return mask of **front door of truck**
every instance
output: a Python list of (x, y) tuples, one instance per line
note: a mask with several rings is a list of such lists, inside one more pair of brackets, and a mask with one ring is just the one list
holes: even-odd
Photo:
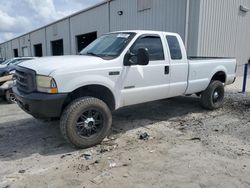
[[(130, 105), (150, 101), (156, 100), (168, 97), (170, 79), (169, 68), (169, 63), (164, 52), (166, 50), (162, 43), (163, 37), (158, 35), (150, 35), (146, 34), (148, 35), (143, 35), (138, 38), (135, 42), (130, 49), (130, 53), (135, 54), (137, 53), (138, 49), (143, 48), (147, 48), (149, 55), (149, 64), (145, 66), (137, 65), (125, 66), (123, 73), (123, 77), (124, 79), (122, 91), (121, 95), (122, 99), (122, 106)], [(132, 59), (135, 63), (137, 58), (135, 55)]]

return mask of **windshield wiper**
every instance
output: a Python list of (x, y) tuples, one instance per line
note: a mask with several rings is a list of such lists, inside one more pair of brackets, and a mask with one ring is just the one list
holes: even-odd
[(103, 57), (100, 55), (96, 54), (92, 52), (88, 52), (85, 54), (94, 56), (99, 57)]

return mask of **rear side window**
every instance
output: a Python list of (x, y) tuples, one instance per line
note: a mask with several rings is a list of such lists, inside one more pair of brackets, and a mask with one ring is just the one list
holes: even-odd
[(136, 54), (137, 50), (141, 48), (147, 48), (149, 53), (149, 57), (150, 61), (163, 60), (164, 60), (164, 55), (163, 48), (161, 40), (159, 36), (146, 36), (138, 39), (134, 44), (130, 50), (132, 53)]
[(168, 45), (170, 50), (171, 59), (174, 60), (178, 60), (182, 59), (182, 54), (181, 50), (177, 37), (173, 36), (169, 36), (165, 37), (167, 38)]

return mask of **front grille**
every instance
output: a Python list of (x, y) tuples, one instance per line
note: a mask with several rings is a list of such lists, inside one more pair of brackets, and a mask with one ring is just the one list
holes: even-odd
[(25, 93), (30, 93), (36, 90), (36, 82), (35, 77), (36, 79), (36, 75), (35, 71), (25, 68), (18, 66), (16, 68), (15, 76), (16, 82), (16, 86), (19, 91)]

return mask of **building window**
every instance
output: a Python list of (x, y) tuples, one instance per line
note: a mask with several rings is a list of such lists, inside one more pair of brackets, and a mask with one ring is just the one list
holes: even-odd
[(179, 42), (178, 41), (177, 37), (173, 36), (168, 36), (166, 37), (167, 39), (168, 44), (170, 51), (171, 59), (174, 60), (178, 60), (182, 59), (182, 54)]
[(18, 49), (13, 49), (13, 51), (14, 57), (18, 57)]
[(42, 57), (43, 56), (42, 45), (43, 44), (38, 44), (34, 45), (34, 53), (35, 57)]
[(137, 0), (137, 7), (138, 11), (142, 11), (147, 10), (152, 8), (152, 0)]
[(77, 48), (77, 53), (78, 53), (84, 49), (86, 47), (97, 38), (97, 32), (91, 32), (93, 33), (89, 33), (81, 35), (76, 36)]
[(51, 42), (52, 55), (55, 56), (64, 55), (63, 43), (63, 39), (58, 40), (52, 41)]
[[(150, 61), (164, 60), (164, 55), (163, 48), (161, 40), (159, 36), (146, 36), (138, 39), (137, 40), (133, 45), (131, 49), (131, 52), (134, 54), (136, 54), (138, 50), (138, 49), (143, 48), (147, 48), (149, 53), (149, 57)], [(135, 59), (132, 60), (135, 62)]]

